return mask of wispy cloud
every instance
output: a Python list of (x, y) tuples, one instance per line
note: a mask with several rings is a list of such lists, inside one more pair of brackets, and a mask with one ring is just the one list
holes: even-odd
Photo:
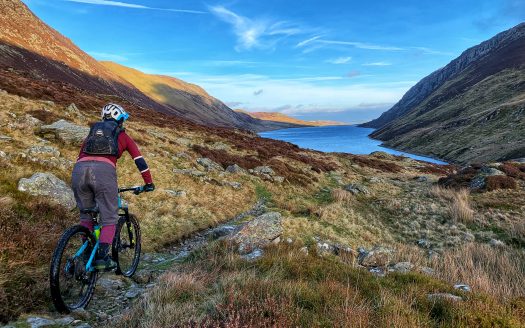
[(326, 60), (327, 63), (336, 64), (345, 64), (351, 61), (352, 57), (348, 57), (350, 56), (346, 57), (340, 57)]
[(165, 8), (161, 8), (151, 7), (143, 5), (129, 3), (125, 2), (108, 0), (63, 0), (69, 2), (71, 2), (98, 5), (110, 6), (121, 7), (137, 9), (158, 10), (174, 12), (186, 13), (195, 14), (208, 14), (204, 11), (195, 10), (181, 9)]
[(231, 25), (237, 38), (237, 44), (235, 48), (237, 51), (250, 50), (256, 48), (273, 48), (280, 38), (303, 33), (303, 30), (298, 26), (285, 21), (273, 21), (258, 19), (252, 19), (238, 14), (222, 6), (211, 6), (210, 12), (223, 21)]
[(430, 48), (424, 47), (411, 47), (411, 49), (417, 50), (420, 54), (429, 55), (443, 55), (448, 56), (452, 55), (452, 53), (443, 51), (435, 50)]
[(304, 48), (303, 53), (311, 52), (312, 51), (323, 47), (329, 45), (348, 46), (360, 49), (372, 50), (387, 51), (401, 51), (406, 50), (405, 48), (394, 46), (381, 45), (361, 42), (349, 41), (334, 40), (324, 39), (320, 36), (315, 36), (300, 42), (296, 46), (296, 48)]
[(87, 51), (89, 52), (87, 53), (98, 60), (107, 60), (120, 62), (129, 60), (128, 59), (128, 58), (124, 56), (115, 54), (100, 52)]
[(388, 66), (392, 65), (392, 64), (388, 62), (381, 61), (379, 62), (375, 62), (365, 63), (361, 65), (363, 66)]

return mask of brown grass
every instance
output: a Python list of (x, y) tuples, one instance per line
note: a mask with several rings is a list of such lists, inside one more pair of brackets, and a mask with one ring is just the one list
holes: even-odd
[(518, 187), (517, 182), (515, 179), (509, 176), (490, 176), (486, 178), (486, 185), (485, 189), (488, 191), (492, 191), (500, 189), (515, 189)]
[(469, 197), (470, 193), (468, 189), (461, 189), (457, 190), (448, 188), (444, 188), (439, 186), (433, 186), (431, 193), (438, 197), (446, 200), (449, 202), (448, 206), (448, 210), (450, 218), (455, 222), (468, 223), (473, 221), (474, 217), (474, 212), (471, 207)]
[(375, 169), (382, 172), (396, 173), (401, 172), (403, 168), (399, 165), (390, 161), (383, 160), (372, 158), (368, 156), (357, 155), (345, 154), (341, 155), (347, 158), (360, 166)]
[(331, 195), (333, 199), (337, 202), (347, 202), (351, 200), (352, 200), (352, 196), (348, 191), (339, 188), (331, 190)]

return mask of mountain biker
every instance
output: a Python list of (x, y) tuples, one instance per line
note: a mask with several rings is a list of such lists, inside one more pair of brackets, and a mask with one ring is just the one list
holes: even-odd
[[(84, 141), (72, 173), (72, 185), (78, 208), (83, 209), (98, 207), (102, 226), (99, 240), (100, 244), (96, 256), (94, 265), (96, 269), (108, 271), (115, 268), (116, 264), (111, 257), (109, 252), (115, 233), (118, 220), (118, 190), (116, 170), (117, 159), (121, 157), (123, 152), (127, 151), (133, 159), (145, 182), (144, 191), (151, 191), (155, 189), (150, 171), (135, 142), (125, 131), (123, 124), (130, 116), (120, 105), (109, 103), (102, 108), (101, 115), (101, 121), (96, 123), (91, 127), (89, 135)], [(81, 213), (80, 224), (93, 231), (93, 222), (89, 214)]]

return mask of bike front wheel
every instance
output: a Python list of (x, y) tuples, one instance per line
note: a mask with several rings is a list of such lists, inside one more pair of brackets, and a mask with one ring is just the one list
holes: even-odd
[(118, 223), (112, 249), (113, 259), (116, 261), (117, 265), (116, 273), (130, 278), (135, 272), (138, 266), (140, 260), (141, 244), (141, 236), (140, 227), (136, 217), (131, 214), (127, 216), (121, 216)]
[(94, 291), (97, 275), (95, 271), (86, 270), (86, 265), (96, 243), (94, 236), (87, 228), (79, 225), (75, 225), (66, 230), (60, 239), (56, 247), (52, 258), (50, 270), (50, 289), (53, 303), (58, 311), (62, 313), (68, 313), (73, 310), (85, 307), (90, 301)]

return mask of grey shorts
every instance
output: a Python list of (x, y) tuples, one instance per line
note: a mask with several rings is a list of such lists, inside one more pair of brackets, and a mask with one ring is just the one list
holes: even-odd
[[(102, 226), (116, 224), (118, 221), (118, 188), (116, 170), (113, 166), (104, 162), (92, 161), (76, 162), (73, 169), (72, 176), (72, 186), (77, 204), (79, 209), (91, 208), (98, 205), (100, 212), (100, 222)], [(81, 220), (90, 220), (91, 218), (89, 214), (81, 214)]]

